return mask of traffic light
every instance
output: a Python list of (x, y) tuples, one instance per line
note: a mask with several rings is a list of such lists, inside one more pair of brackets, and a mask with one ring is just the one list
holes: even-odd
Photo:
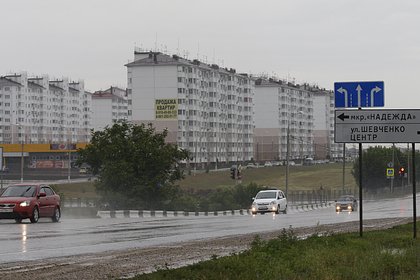
[(402, 177), (404, 177), (405, 173), (405, 168), (404, 167), (400, 167), (399, 171), (399, 175)]
[(235, 167), (231, 167), (230, 170), (231, 174), (231, 178), (234, 179), (236, 178), (236, 171), (237, 173), (236, 165)]

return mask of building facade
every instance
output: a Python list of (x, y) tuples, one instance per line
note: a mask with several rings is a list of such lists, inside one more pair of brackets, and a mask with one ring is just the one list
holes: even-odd
[(145, 52), (135, 51), (135, 60), (127, 65), (128, 85), (129, 120), (135, 123), (153, 123), (157, 129), (168, 129), (168, 142), (176, 143), (179, 147), (189, 150), (191, 157), (190, 163), (195, 165), (208, 164), (217, 166), (228, 165), (234, 162), (243, 162), (252, 160), (253, 156), (254, 94), (255, 87), (252, 78), (246, 74), (239, 74), (233, 69), (222, 68), (214, 64), (210, 65), (197, 60), (190, 61), (175, 55), (171, 56), (157, 52)]
[(90, 138), (91, 120), (91, 93), (85, 92), (83, 81), (75, 82), (69, 82), (68, 79), (56, 80), (49, 80), (47, 76), (28, 78), (25, 72), (20, 74), (8, 75), (0, 77), (0, 142), (5, 144), (20, 143), (67, 143), (88, 142)]
[(255, 118), (254, 141), (254, 157), (257, 162), (270, 161), (285, 161), (288, 154), (290, 160), (304, 161), (303, 159), (313, 157), (314, 153), (314, 99), (312, 91), (306, 86), (301, 86), (279, 80), (260, 78), (256, 80), (255, 93)]
[(109, 89), (102, 91), (97, 91), (92, 94), (92, 124), (94, 130), (102, 130), (107, 126), (109, 126), (119, 121), (128, 121), (128, 104), (126, 90), (116, 87), (110, 87)]
[(314, 135), (314, 157), (317, 159), (324, 159), (333, 160), (342, 158), (342, 154), (343, 144), (335, 143), (334, 138), (334, 91), (316, 88), (312, 88), (314, 99), (314, 127), (313, 131)]
[(91, 125), (91, 94), (85, 91), (83, 81), (71, 82), (66, 78), (59, 80), (49, 80), (49, 76), (33, 77), (28, 77), (26, 73), (0, 76), (0, 145), (3, 149), (4, 165), (12, 169), (23, 168), (67, 168), (63, 162), (69, 163), (74, 160), (75, 155), (69, 153), (76, 152), (76, 148), (83, 146), (90, 140)]

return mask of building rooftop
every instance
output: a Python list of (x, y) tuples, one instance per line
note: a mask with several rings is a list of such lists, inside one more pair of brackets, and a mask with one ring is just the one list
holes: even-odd
[(224, 68), (220, 67), (216, 64), (208, 64), (201, 61), (197, 59), (189, 60), (181, 57), (177, 55), (172, 55), (172, 56), (158, 52), (141, 52), (135, 51), (134, 54), (144, 55), (147, 57), (140, 59), (136, 60), (125, 65), (125, 66), (129, 67), (136, 66), (152, 66), (157, 64), (164, 65), (179, 65), (194, 66), (192, 65), (198, 66), (201, 68), (209, 70), (213, 69), (217, 70), (221, 73), (228, 74), (234, 74), (239, 75), (245, 77), (249, 77), (249, 75), (245, 73), (236, 73), (236, 69), (232, 68)]

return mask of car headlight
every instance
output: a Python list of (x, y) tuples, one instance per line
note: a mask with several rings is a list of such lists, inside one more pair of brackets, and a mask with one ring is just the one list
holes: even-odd
[(21, 208), (22, 207), (26, 207), (30, 205), (30, 201), (24, 201), (20, 203)]
[(337, 204), (336, 209), (339, 210), (340, 208), (339, 204), (338, 206)]
[(348, 205), (347, 209), (350, 210), (352, 209), (352, 206), (350, 205)]

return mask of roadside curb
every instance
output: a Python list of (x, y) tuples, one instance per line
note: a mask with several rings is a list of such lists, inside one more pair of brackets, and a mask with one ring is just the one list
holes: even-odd
[[(248, 215), (252, 215), (250, 209), (240, 209), (238, 210), (212, 211), (189, 212), (185, 211), (177, 211), (155, 210), (122, 210), (100, 211), (97, 212), (97, 217), (102, 218), (144, 218), (167, 217), (188, 217), (192, 216), (196, 217), (213, 216), (233, 216)], [(332, 206), (332, 202), (316, 204), (295, 205), (289, 206), (288, 213), (298, 213), (310, 211), (322, 208), (327, 208)]]

